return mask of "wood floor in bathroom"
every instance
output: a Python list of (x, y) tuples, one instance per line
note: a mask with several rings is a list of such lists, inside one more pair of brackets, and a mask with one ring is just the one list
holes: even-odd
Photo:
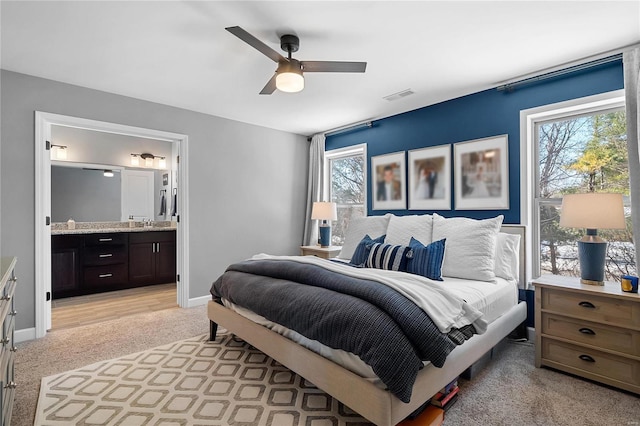
[(66, 298), (52, 301), (52, 329), (61, 329), (75, 327), (114, 319), (129, 315), (146, 312), (150, 312), (178, 307), (176, 300), (176, 283), (171, 283), (90, 295)]

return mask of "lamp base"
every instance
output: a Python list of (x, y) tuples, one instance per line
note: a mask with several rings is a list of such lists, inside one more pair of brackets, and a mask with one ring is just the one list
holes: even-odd
[(592, 285), (597, 286), (604, 286), (604, 281), (598, 281), (585, 279), (581, 279), (580, 282), (582, 284)]
[(587, 233), (578, 243), (578, 251), (582, 284), (604, 286), (605, 266), (607, 242), (597, 236)]
[(326, 248), (330, 246), (331, 244), (331, 227), (327, 225), (320, 225), (319, 229), (320, 239), (320, 244), (322, 248)]

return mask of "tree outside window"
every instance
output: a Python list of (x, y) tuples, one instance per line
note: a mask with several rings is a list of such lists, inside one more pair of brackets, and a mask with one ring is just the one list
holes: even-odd
[(332, 245), (342, 245), (344, 241), (345, 232), (352, 218), (366, 216), (366, 192), (365, 159), (364, 148), (357, 152), (346, 155), (332, 155), (328, 152), (325, 159), (328, 163), (328, 176), (329, 182), (330, 200), (337, 203), (337, 212), (338, 220), (333, 224), (332, 231)]
[(626, 122), (624, 109), (538, 124), (538, 185), (537, 202), (540, 237), (540, 272), (561, 275), (580, 276), (576, 241), (583, 235), (584, 230), (559, 227), (560, 206), (563, 194), (587, 192), (609, 192), (622, 193), (625, 198), (625, 216), (628, 224), (625, 230), (598, 230), (599, 234), (609, 242), (605, 272), (607, 280), (618, 280), (622, 274), (637, 274), (631, 222), (631, 209), (629, 205), (629, 181), (626, 139)]

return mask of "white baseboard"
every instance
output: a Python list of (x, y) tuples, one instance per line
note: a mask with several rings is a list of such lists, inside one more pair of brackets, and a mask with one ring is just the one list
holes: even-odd
[(209, 296), (203, 296), (195, 298), (192, 298), (188, 299), (188, 303), (187, 307), (189, 308), (198, 306), (205, 305), (212, 299), (211, 295), (207, 295)]
[(20, 343), (25, 341), (34, 340), (36, 337), (36, 332), (35, 327), (31, 328), (23, 329), (19, 330), (15, 330), (14, 335), (14, 342), (16, 343)]
[(535, 342), (536, 332), (535, 334), (535, 329), (532, 327), (527, 327), (527, 337), (530, 342)]

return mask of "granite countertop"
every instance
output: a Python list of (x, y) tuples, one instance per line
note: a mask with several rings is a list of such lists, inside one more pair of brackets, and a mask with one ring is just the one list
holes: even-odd
[(67, 223), (53, 223), (51, 227), (51, 235), (89, 234), (102, 233), (140, 232), (171, 231), (176, 231), (176, 226), (175, 222), (167, 221), (155, 221), (152, 226), (147, 227), (143, 226), (143, 222), (134, 222), (135, 227), (130, 227), (128, 222), (77, 222), (75, 229), (68, 229)]

